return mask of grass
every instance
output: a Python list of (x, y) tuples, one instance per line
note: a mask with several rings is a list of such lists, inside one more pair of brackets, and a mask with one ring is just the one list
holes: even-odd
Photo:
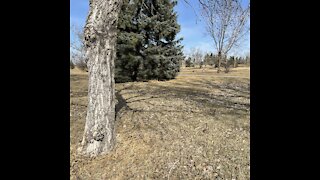
[(221, 73), (217, 74), (215, 69), (207, 67), (202, 69), (196, 68), (183, 68), (176, 79), (168, 81), (133, 82), (116, 84), (118, 104), (116, 109), (117, 113), (116, 123), (117, 143), (113, 151), (107, 155), (94, 158), (89, 158), (78, 156), (76, 150), (81, 140), (84, 129), (87, 101), (87, 73), (76, 70), (71, 70), (71, 88), (70, 92), (71, 100), (70, 124), (71, 138), (70, 150), (71, 154), (71, 179), (250, 179), (250, 173), (250, 117), (250, 102), (249, 81), (250, 71), (249, 67), (240, 67), (232, 70), (229, 74)]

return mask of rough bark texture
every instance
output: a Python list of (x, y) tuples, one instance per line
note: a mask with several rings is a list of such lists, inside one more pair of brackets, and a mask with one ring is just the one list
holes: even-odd
[(115, 101), (114, 78), (114, 60), (116, 56), (115, 46), (116, 44), (116, 35), (118, 15), (119, 13), (120, 0), (90, 0), (90, 8), (84, 31), (85, 38), (86, 54), (88, 61), (87, 65), (89, 73), (88, 101), (88, 105), (85, 128), (82, 142), (79, 150), (81, 154), (89, 156), (95, 156), (109, 152), (114, 147), (115, 141)]

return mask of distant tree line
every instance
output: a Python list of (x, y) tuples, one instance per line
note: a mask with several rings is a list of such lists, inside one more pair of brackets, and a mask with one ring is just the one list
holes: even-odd
[[(185, 67), (193, 67), (198, 66), (200, 69), (203, 65), (206, 66), (214, 66), (214, 68), (217, 68), (219, 64), (219, 58), (217, 54), (210, 53), (206, 53), (201, 60), (196, 60), (195, 56), (192, 53), (191, 56), (184, 60), (185, 62)], [(230, 67), (237, 68), (239, 64), (243, 64), (250, 65), (250, 56), (248, 55), (244, 57), (231, 56), (227, 58), (225, 62), (221, 62), (221, 65), (227, 68), (227, 69)]]

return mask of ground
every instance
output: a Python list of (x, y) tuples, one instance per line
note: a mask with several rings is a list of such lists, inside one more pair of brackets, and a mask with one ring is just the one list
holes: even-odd
[(159, 81), (120, 83), (116, 85), (118, 103), (116, 109), (117, 113), (116, 122), (117, 143), (114, 149), (109, 154), (95, 158), (88, 158), (77, 155), (76, 150), (81, 140), (84, 129), (87, 101), (87, 92), (88, 74), (77, 69), (71, 70), (71, 87), (70, 91), (71, 103), (70, 121), (71, 141), (70, 147), (71, 159), (70, 169), (71, 173), (71, 179), (86, 179), (90, 180), (111, 179), (231, 179), (244, 180), (250, 179), (250, 81), (250, 67), (240, 67), (232, 69), (230, 73), (218, 73), (211, 67), (200, 68), (183, 68), (175, 80), (157, 82)]

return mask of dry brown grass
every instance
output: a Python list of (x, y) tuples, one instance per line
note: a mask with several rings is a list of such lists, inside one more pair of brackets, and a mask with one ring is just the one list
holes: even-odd
[(87, 75), (88, 73), (86, 71), (82, 70), (76, 66), (75, 65), (74, 69), (71, 69), (70, 67), (70, 74), (73, 75)]
[(94, 158), (81, 157), (76, 154), (76, 150), (81, 139), (84, 128), (87, 100), (87, 73), (71, 72), (71, 119), (70, 123), (71, 129), (71, 179), (231, 179), (249, 179), (250, 160), (249, 155), (250, 147), (250, 133), (249, 118), (250, 114), (249, 67), (238, 67), (227, 74), (223, 73), (217, 74), (216, 69), (206, 68), (202, 69), (194, 68), (184, 68), (176, 79), (163, 82), (153, 81), (116, 84), (118, 98), (116, 128), (117, 138), (117, 144), (114, 150), (107, 155)]

